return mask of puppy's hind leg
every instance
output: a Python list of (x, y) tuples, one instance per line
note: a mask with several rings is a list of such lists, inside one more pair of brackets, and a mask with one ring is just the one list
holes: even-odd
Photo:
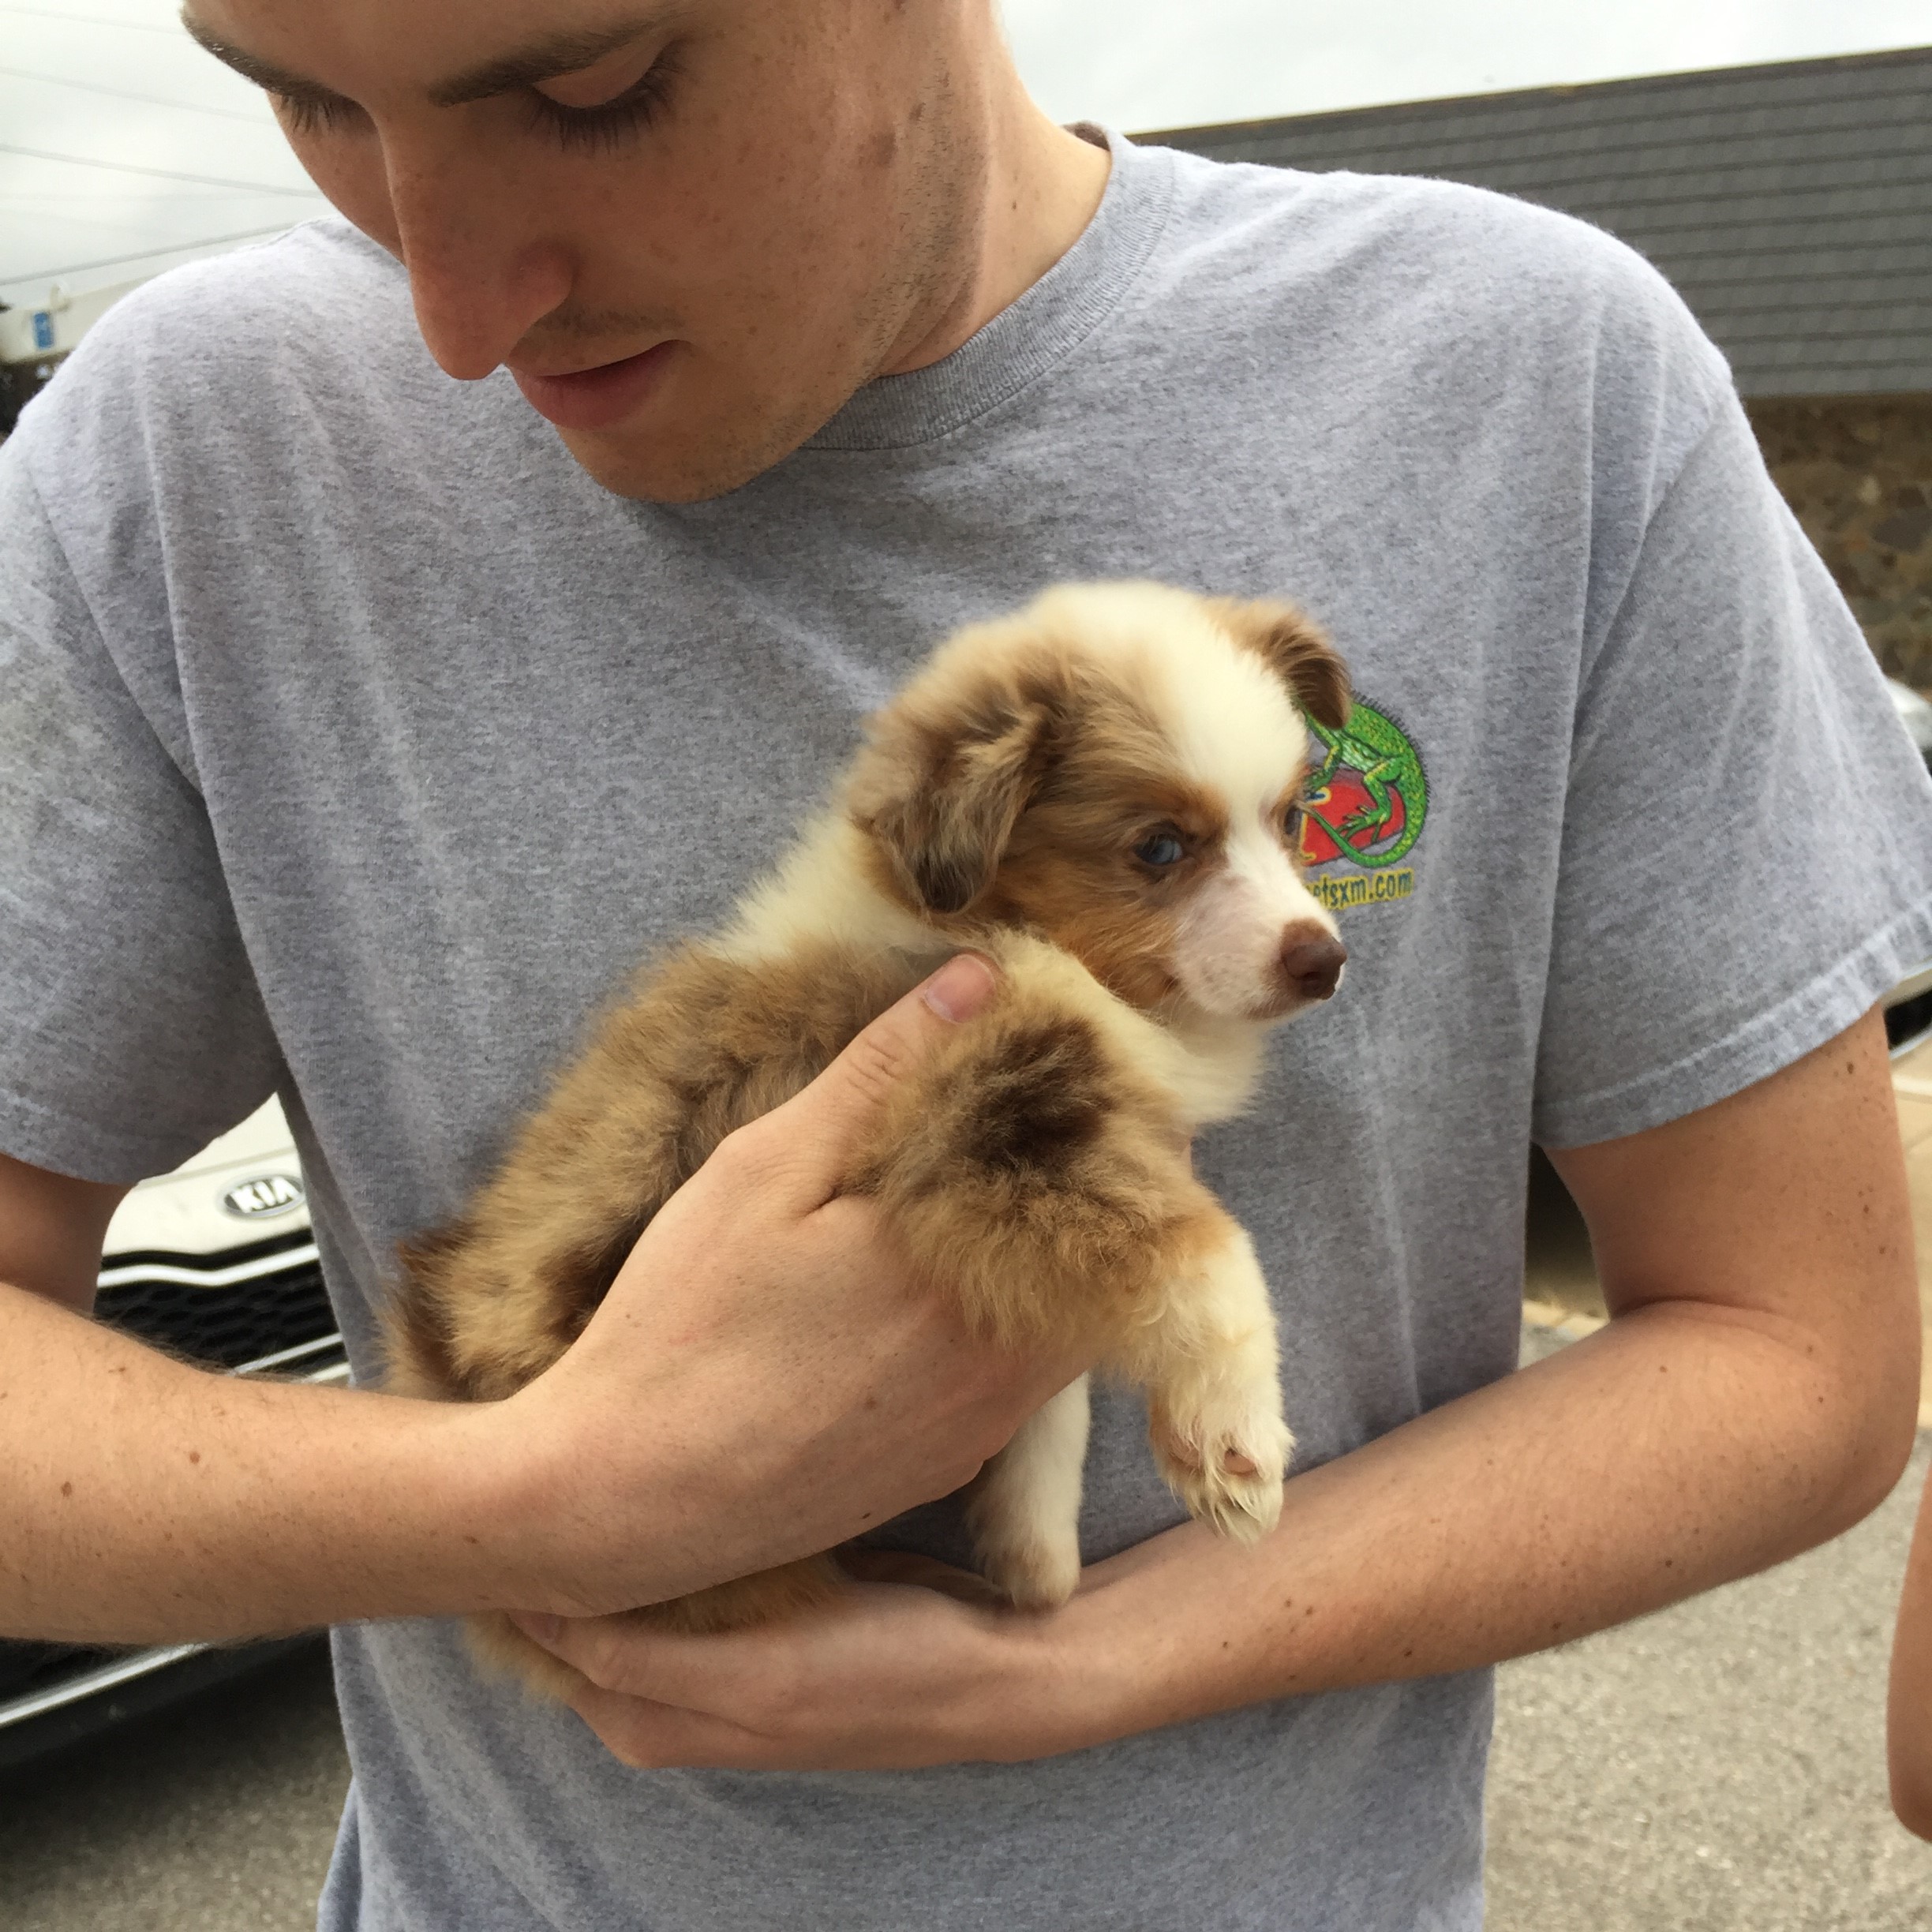
[(976, 1483), (967, 1507), (981, 1572), (1020, 1608), (1057, 1607), (1074, 1593), (1080, 1569), (1078, 1523), (1090, 1416), (1088, 1378), (1082, 1376), (1024, 1421), (1007, 1446), (989, 1462)]
[(1284, 1474), (1294, 1442), (1282, 1416), (1275, 1328), (1267, 1288), (1245, 1230), (1223, 1212), (1216, 1217), (1215, 1238), (1180, 1269), (1167, 1285), (1163, 1313), (1136, 1354), (1134, 1372), (1148, 1392), (1151, 1444), (1160, 1472), (1194, 1516), (1237, 1541), (1252, 1541), (1275, 1526), (1280, 1512)]

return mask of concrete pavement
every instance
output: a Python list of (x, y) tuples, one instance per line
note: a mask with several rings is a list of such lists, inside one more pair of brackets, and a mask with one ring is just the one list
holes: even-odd
[[(1788, 1564), (1638, 1623), (1502, 1669), (1489, 1797), (1489, 1932), (1923, 1932), (1932, 1923), (1932, 1851), (1893, 1820), (1885, 1787), (1884, 1703), (1891, 1629), (1915, 1507), (1932, 1458), (1932, 1434), (1922, 1431), (1910, 1473), (1880, 1511), (1844, 1538)], [(1559, 1345), (1555, 1337), (1532, 1335), (1528, 1354)]]
[(309, 1932), (348, 1777), (323, 1646), (207, 1692), (192, 1705), (136, 1723), (49, 1762), (0, 1778), (0, 1926), (7, 1932)]

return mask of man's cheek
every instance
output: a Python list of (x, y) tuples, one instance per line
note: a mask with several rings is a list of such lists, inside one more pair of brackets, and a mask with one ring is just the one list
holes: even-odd
[(371, 137), (350, 142), (339, 137), (326, 137), (291, 133), (285, 125), (283, 132), (298, 163), (336, 211), (366, 235), (400, 258), (402, 252), (399, 226), (390, 195), (380, 144)]

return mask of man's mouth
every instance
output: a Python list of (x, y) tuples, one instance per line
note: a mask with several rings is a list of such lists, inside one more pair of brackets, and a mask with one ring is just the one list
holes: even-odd
[(524, 397), (541, 414), (560, 428), (593, 431), (612, 425), (642, 402), (657, 386), (678, 344), (668, 340), (641, 353), (613, 361), (563, 374), (536, 375), (511, 369), (511, 373)]

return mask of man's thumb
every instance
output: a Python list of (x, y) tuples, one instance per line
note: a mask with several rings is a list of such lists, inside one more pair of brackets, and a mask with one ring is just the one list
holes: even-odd
[(809, 1134), (815, 1159), (837, 1164), (882, 1106), (894, 1086), (924, 1058), (952, 1025), (973, 1017), (989, 1003), (998, 987), (998, 974), (991, 961), (978, 953), (962, 952), (865, 1027), (817, 1079), (781, 1109), (789, 1129)]

